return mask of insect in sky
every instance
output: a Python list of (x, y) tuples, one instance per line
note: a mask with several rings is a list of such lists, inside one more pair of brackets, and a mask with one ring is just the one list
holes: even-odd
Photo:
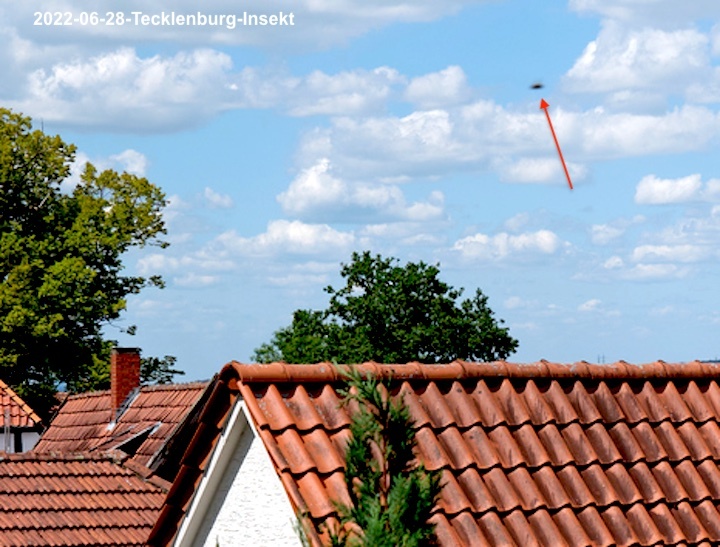
[(541, 89), (545, 86), (542, 83), (538, 82), (531, 84), (530, 88), (534, 90)]

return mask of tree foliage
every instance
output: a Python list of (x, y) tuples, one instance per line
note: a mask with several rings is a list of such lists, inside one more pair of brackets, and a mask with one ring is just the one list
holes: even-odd
[(407, 406), (400, 401), (391, 399), (389, 383), (379, 381), (372, 377), (364, 377), (352, 367), (348, 373), (348, 388), (341, 392), (344, 396), (344, 405), (355, 400), (360, 409), (353, 413), (350, 429), (351, 436), (346, 448), (345, 482), (351, 501), (351, 505), (338, 505), (341, 528), (331, 532), (331, 543), (338, 546), (398, 547), (415, 547), (432, 544), (434, 537), (434, 526), (428, 522), (441, 489), (439, 471), (430, 472), (416, 461), (413, 451), (416, 444), (414, 427)]
[(295, 363), (313, 363), (323, 361), (358, 363), (369, 361), (396, 363), (415, 361), (426, 363), (449, 362), (456, 359), (487, 361), (507, 358), (517, 347), (517, 342), (494, 316), (487, 303), (487, 297), (478, 289), (473, 297), (459, 300), (464, 290), (454, 289), (439, 279), (439, 268), (422, 262), (400, 266), (394, 258), (387, 259), (366, 252), (353, 254), (351, 263), (342, 265), (341, 274), (347, 284), (339, 290), (329, 287), (324, 290), (331, 295), (329, 305), (325, 311), (298, 310), (294, 313), (292, 324), (275, 332), (271, 342), (258, 347), (253, 357), (259, 362), (285, 361)]
[(147, 245), (167, 245), (158, 238), (166, 232), (161, 213), (166, 202), (163, 192), (144, 178), (111, 170), (99, 171), (88, 162), (74, 188), (68, 181), (76, 147), (32, 128), (31, 119), (0, 108), (0, 377), (32, 401), (49, 395), (63, 382), (72, 392), (93, 387), (106, 375), (112, 343), (102, 337), (101, 328), (120, 316), (126, 305), (126, 298), (149, 286), (162, 286), (162, 280), (155, 276), (147, 278), (125, 274), (122, 258), (126, 251)]

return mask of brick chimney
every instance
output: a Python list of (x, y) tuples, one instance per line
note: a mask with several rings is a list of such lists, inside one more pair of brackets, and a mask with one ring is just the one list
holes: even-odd
[(117, 413), (130, 393), (140, 385), (140, 348), (113, 348), (111, 355), (111, 401), (113, 413), (113, 420), (117, 417)]

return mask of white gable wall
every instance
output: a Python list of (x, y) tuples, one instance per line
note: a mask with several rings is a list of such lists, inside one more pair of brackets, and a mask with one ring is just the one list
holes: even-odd
[(255, 546), (299, 546), (301, 543), (294, 529), (295, 515), (287, 495), (267, 452), (246, 415), (244, 403), (239, 398), (227, 427), (217, 445), (207, 472), (200, 485), (182, 524), (174, 545), (191, 547), (224, 547), (240, 545)]

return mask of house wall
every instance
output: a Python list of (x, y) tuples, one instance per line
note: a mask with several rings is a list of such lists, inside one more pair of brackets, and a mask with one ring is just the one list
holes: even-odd
[(21, 433), (22, 452), (27, 452), (33, 449), (39, 440), (41, 435), (35, 431), (26, 431)]
[(14, 453), (27, 452), (33, 449), (40, 438), (40, 433), (36, 431), (20, 430), (12, 429), (7, 436), (3, 433), (0, 439), (0, 450), (9, 453)]
[(220, 453), (215, 454), (203, 487), (204, 492), (201, 497), (209, 501), (195, 503), (186, 518), (190, 519), (175, 542), (175, 546), (212, 547), (225, 547), (241, 545), (256, 546), (300, 546), (301, 542), (294, 529), (295, 515), (288, 498), (267, 452), (242, 411), (224, 434), (226, 438)]

